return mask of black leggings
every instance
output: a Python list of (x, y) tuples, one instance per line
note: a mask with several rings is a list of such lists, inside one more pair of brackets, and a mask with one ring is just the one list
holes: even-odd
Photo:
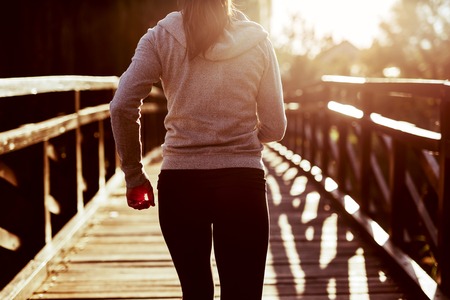
[(230, 168), (213, 170), (163, 170), (159, 176), (158, 187), (158, 204), (161, 229), (179, 277), (184, 300), (212, 300), (214, 296), (214, 286), (211, 268), (211, 250), (213, 245), (220, 281), (221, 300), (261, 300), (262, 294), (265, 265), (268, 245), (269, 225), (264, 174), (263, 170), (248, 168)]

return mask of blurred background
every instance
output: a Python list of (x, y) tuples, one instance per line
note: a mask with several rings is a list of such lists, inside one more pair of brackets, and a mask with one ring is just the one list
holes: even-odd
[[(450, 71), (450, 0), (276, 0), (236, 0), (236, 6), (254, 20), (261, 23), (269, 32), (276, 48), (283, 74), (286, 94), (290, 94), (326, 74), (380, 77), (392, 77), (448, 79)], [(7, 0), (0, 3), (0, 77), (73, 74), (80, 75), (120, 75), (128, 65), (138, 40), (148, 28), (153, 26), (169, 12), (177, 9), (176, 0), (64, 0)]]

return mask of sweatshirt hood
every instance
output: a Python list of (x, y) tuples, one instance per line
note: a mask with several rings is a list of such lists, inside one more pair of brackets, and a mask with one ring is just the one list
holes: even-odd
[[(261, 25), (251, 21), (242, 13), (236, 10), (231, 24), (225, 28), (225, 30), (215, 45), (205, 53), (205, 59), (215, 61), (229, 59), (240, 55), (256, 46), (267, 38), (268, 34)], [(164, 19), (158, 22), (158, 26), (162, 27), (178, 41), (183, 47), (187, 48), (185, 33), (184, 33), (182, 16), (181, 12), (172, 12)]]

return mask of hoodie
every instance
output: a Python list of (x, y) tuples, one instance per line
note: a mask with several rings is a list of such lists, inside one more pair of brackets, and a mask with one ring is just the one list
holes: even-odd
[(242, 167), (263, 169), (262, 156), (263, 143), (281, 140), (284, 135), (286, 127), (286, 119), (283, 102), (281, 81), (277, 59), (267, 33), (259, 24), (249, 21), (242, 13), (238, 12), (232, 22), (228, 25), (216, 44), (204, 54), (190, 60), (186, 52), (186, 38), (184, 33), (182, 15), (179, 11), (168, 15), (153, 28), (149, 29), (139, 42), (130, 65), (121, 77), (118, 88), (110, 105), (112, 129), (128, 188), (142, 184), (147, 179), (141, 161), (142, 154), (140, 139), (140, 108), (142, 101), (149, 93), (154, 83), (161, 81), (167, 101), (168, 112), (164, 122), (167, 131), (163, 146), (163, 158), (162, 169), (213, 169)]

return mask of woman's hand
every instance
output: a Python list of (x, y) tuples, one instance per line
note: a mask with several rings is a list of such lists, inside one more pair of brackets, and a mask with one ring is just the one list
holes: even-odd
[(131, 188), (127, 188), (126, 195), (128, 206), (138, 210), (147, 209), (151, 206), (155, 206), (153, 190), (151, 183), (147, 180), (145, 183), (139, 186)]

